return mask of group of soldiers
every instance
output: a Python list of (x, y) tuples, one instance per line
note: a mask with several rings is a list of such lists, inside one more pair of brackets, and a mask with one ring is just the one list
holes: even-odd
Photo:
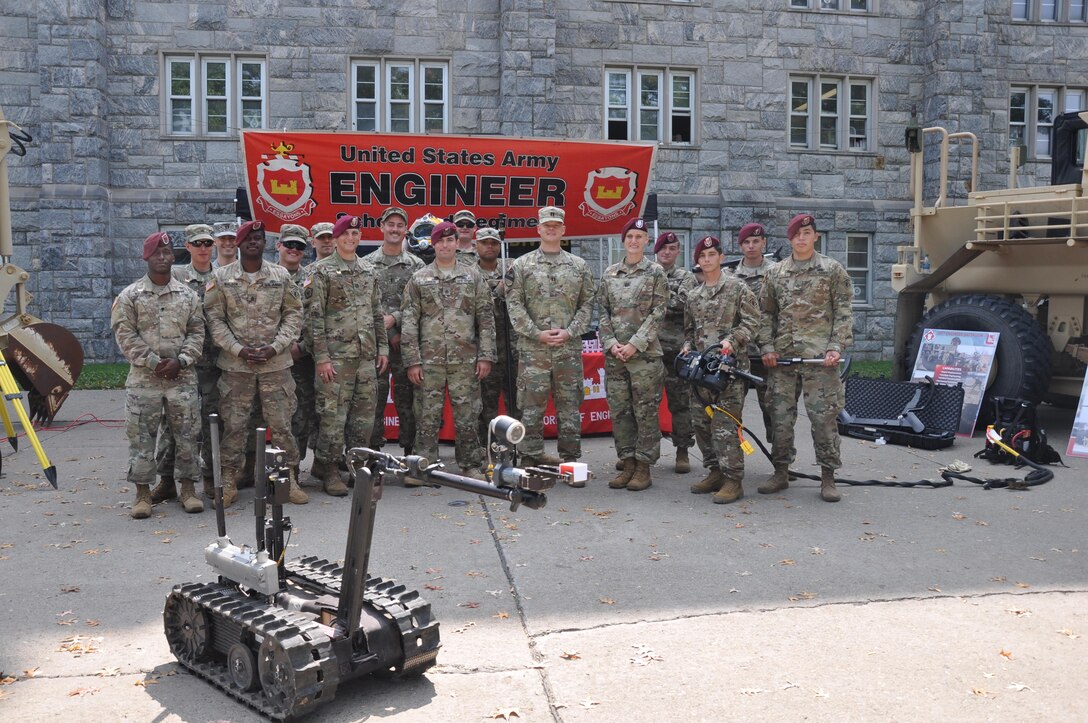
[[(719, 238), (707, 235), (694, 245), (695, 274), (677, 263), (681, 243), (674, 232), (661, 233), (654, 244), (655, 264), (644, 257), (651, 238), (643, 219), (631, 219), (622, 230), (625, 259), (604, 271), (599, 290), (600, 337), (606, 356), (606, 395), (611, 411), (619, 474), (608, 483), (610, 488), (641, 491), (651, 485), (650, 470), (660, 453), (658, 409), (664, 387), (671, 418), (676, 473), (690, 472), (689, 447), (697, 443), (708, 475), (689, 489), (696, 494), (713, 493), (714, 503), (731, 503), (743, 497), (742, 409), (748, 385), (737, 377), (720, 392), (711, 409), (694, 399), (688, 383), (677, 375), (674, 362), (678, 355), (714, 349), (734, 359), (737, 367), (765, 377), (767, 383), (756, 391), (772, 449), (773, 474), (757, 491), (769, 495), (788, 488), (789, 466), (795, 459), (794, 434), (798, 400), (803, 392), (821, 472), (821, 499), (832, 502), (842, 499), (833, 474), (841, 465), (836, 419), (846, 402), (837, 367), (852, 338), (852, 284), (843, 266), (814, 250), (818, 235), (814, 217), (801, 213), (787, 225), (792, 254), (777, 264), (765, 258), (767, 235), (762, 224), (747, 223), (736, 236), (743, 257), (732, 272), (723, 267), (724, 257)], [(820, 359), (821, 363), (779, 365), (779, 359)]]
[[(815, 220), (803, 214), (789, 223), (793, 256), (775, 265), (763, 258), (767, 235), (758, 223), (743, 227), (737, 238), (745, 257), (734, 273), (722, 268), (721, 243), (711, 235), (696, 243), (695, 258), (701, 280), (677, 263), (680, 240), (670, 231), (659, 235), (648, 260), (649, 231), (643, 219), (631, 219), (623, 229), (624, 260), (607, 268), (598, 286), (584, 260), (562, 249), (564, 210), (551, 206), (538, 209), (539, 248), (513, 261), (501, 259), (499, 231), (478, 225), (472, 211), (462, 210), (430, 231), (435, 258), (429, 265), (407, 251), (408, 216), (402, 208), (390, 207), (380, 215), (381, 248), (359, 258), (362, 221), (348, 214), (310, 228), (285, 223), (279, 231), (276, 264), (265, 261), (266, 229), (262, 222), (187, 226), (184, 235), (191, 263), (176, 267), (169, 234), (154, 232), (143, 242), (148, 274), (122, 291), (114, 303), (111, 323), (119, 346), (131, 365), (126, 387), (130, 452), (129, 480), (137, 489), (132, 517), (149, 517), (152, 504), (176, 497), (187, 512), (202, 512), (195, 481), (202, 478), (205, 498), (213, 496), (209, 418), (218, 411), (223, 427), (221, 454), (224, 506), (230, 506), (253, 477), (254, 428), (263, 424), (289, 465), (290, 502), (306, 503), (298, 466), (308, 447), (315, 451), (310, 473), (330, 496), (345, 496), (343, 453), (347, 447), (383, 445), (390, 376), (403, 449), (437, 461), (438, 434), (447, 393), (453, 412), (456, 463), (464, 475), (483, 479), (487, 426), (507, 385), (506, 355), (517, 358), (515, 402), (507, 399), (507, 411), (523, 421), (522, 466), (561, 464), (581, 457), (582, 335), (589, 330), (596, 304), (606, 362), (606, 396), (611, 410), (619, 474), (608, 486), (637, 491), (651, 486), (650, 470), (660, 455), (658, 408), (664, 387), (672, 417), (677, 473), (691, 471), (687, 450), (697, 442), (710, 473), (690, 491), (714, 494), (714, 502), (730, 502), (742, 496), (743, 461), (738, 438), (745, 386), (736, 381), (721, 395), (713, 418), (692, 407), (691, 393), (672, 368), (676, 354), (714, 344), (748, 369), (749, 355), (757, 355), (769, 378), (759, 400), (773, 445), (775, 473), (759, 492), (776, 492), (788, 486), (797, 398), (803, 390), (823, 473), (822, 497), (837, 500), (833, 472), (840, 466), (834, 420), (844, 401), (835, 366), (852, 336), (849, 277), (839, 264), (814, 251)], [(557, 456), (545, 453), (542, 422), (549, 396), (554, 400), (558, 431)], [(820, 368), (775, 365), (778, 357), (817, 356), (826, 360)], [(301, 264), (312, 245), (317, 260)]]

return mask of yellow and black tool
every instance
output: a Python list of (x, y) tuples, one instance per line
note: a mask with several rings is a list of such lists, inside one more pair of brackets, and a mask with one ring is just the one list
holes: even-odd
[(18, 437), (15, 433), (11, 418), (6, 406), (0, 403), (0, 420), (1, 418), (5, 430), (8, 436), (8, 440), (16, 452), (18, 451)]
[[(56, 467), (50, 463), (38, 438), (35, 430), (22, 403), (24, 393), (18, 388), (9, 365), (1, 352), (0, 354), (0, 389), (4, 396), (4, 401), (10, 401), (18, 416), (22, 426), (36, 453), (45, 475), (54, 488), (58, 488)], [(9, 431), (9, 440), (14, 434), (10, 419), (5, 408), (3, 414), (5, 426)]]

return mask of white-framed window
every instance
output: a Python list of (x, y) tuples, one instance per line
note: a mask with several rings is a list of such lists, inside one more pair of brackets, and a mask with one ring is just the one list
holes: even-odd
[(874, 0), (790, 0), (790, 8), (797, 9), (834, 11), (867, 13), (872, 11)]
[(445, 133), (449, 131), (449, 66), (447, 62), (404, 59), (386, 59), (382, 60), (358, 60), (351, 63), (352, 115), (354, 130), (369, 131), (415, 133)]
[(1064, 112), (1084, 111), (1088, 89), (1038, 86), (1013, 86), (1010, 90), (1009, 113), (1009, 144), (1026, 146), (1032, 158), (1049, 158), (1051, 154), (1054, 121), (1056, 116)]
[(664, 68), (631, 68), (606, 68), (605, 73), (605, 134), (609, 140), (632, 140), (655, 141), (671, 145), (689, 145), (695, 142), (694, 136), (696, 105), (695, 71)]
[(793, 75), (789, 82), (789, 118), (788, 139), (790, 148), (820, 151), (850, 151), (863, 152), (871, 150), (874, 137), (873, 120), (874, 116), (873, 81), (867, 78), (819, 75), (811, 76)]
[(1088, 22), (1085, 0), (1012, 0), (1012, 18), (1019, 21), (1040, 22), (1075, 23), (1083, 23)]
[(265, 128), (267, 121), (267, 76), (265, 59), (254, 57), (190, 54), (172, 54), (164, 56), (164, 126), (167, 134), (190, 136), (230, 136), (240, 129)]
[(852, 304), (857, 305), (868, 305), (872, 303), (872, 291), (871, 284), (872, 280), (873, 238), (872, 234), (856, 233), (848, 233), (846, 237), (846, 262), (845, 267), (851, 279), (853, 290), (853, 297)]

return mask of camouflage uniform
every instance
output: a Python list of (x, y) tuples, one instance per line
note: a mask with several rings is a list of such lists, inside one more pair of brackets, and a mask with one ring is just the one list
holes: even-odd
[[(810, 260), (799, 262), (790, 257), (778, 263), (764, 278), (761, 299), (764, 315), (759, 337), (763, 354), (775, 352), (784, 357), (823, 357), (828, 350), (842, 353), (853, 341), (852, 285), (848, 274), (839, 263), (816, 252)], [(798, 397), (804, 392), (806, 410), (810, 420), (816, 458), (821, 467), (832, 470), (841, 467), (840, 442), (835, 420), (845, 404), (844, 391), (837, 368), (811, 365), (771, 368), (768, 381), (774, 432), (772, 460), (776, 468), (787, 467), (795, 460), (794, 433)]]
[[(252, 431), (248, 427), (257, 396), (274, 445), (283, 448), (289, 466), (298, 467), (299, 451), (291, 430), (291, 420), (296, 407), (295, 384), (290, 371), (292, 363), (290, 346), (299, 336), (302, 320), (301, 296), (284, 267), (265, 261), (254, 274), (245, 273), (239, 261), (216, 270), (205, 294), (205, 312), (214, 342), (221, 349), (217, 363), (222, 372), (219, 384), (221, 414), (225, 431), (221, 452), (224, 474), (238, 474), (242, 469), (247, 439)], [(271, 345), (277, 354), (262, 364), (249, 364), (238, 355), (244, 347), (259, 347)]]
[[(513, 328), (518, 337), (519, 363), (517, 382), (518, 400), (527, 434), (520, 448), (524, 455), (538, 457), (544, 454), (543, 417), (549, 394), (553, 393), (557, 415), (559, 456), (568, 459), (577, 459), (581, 454), (581, 429), (580, 406), (584, 397), (581, 335), (589, 328), (594, 296), (594, 280), (585, 261), (565, 251), (549, 255), (538, 249), (516, 260), (508, 296), (508, 311)], [(538, 334), (554, 328), (567, 330), (571, 338), (561, 346), (548, 346), (538, 340)]]
[[(166, 286), (156, 286), (147, 275), (122, 290), (112, 306), (111, 324), (119, 348), (131, 365), (126, 380), (126, 429), (129, 440), (128, 482), (137, 485), (150, 485), (155, 481), (156, 467), (155, 457), (156, 433), (163, 422), (175, 439), (173, 466), (168, 472), (177, 479), (195, 481), (200, 475), (199, 453), (199, 402), (195, 364), (201, 357), (205, 334), (205, 325), (199, 297), (184, 284), (172, 277)], [(177, 358), (183, 367), (175, 380), (169, 380), (155, 376), (154, 371), (161, 359)]]
[[(482, 410), (480, 415), (479, 434), (482, 443), (486, 443), (489, 423), (498, 415), (500, 394), (505, 398), (507, 386), (507, 355), (516, 362), (516, 341), (513, 335), (508, 333), (508, 317), (506, 305), (506, 289), (501, 283), (505, 279), (508, 285), (514, 260), (506, 259), (506, 273), (503, 273), (501, 261), (494, 271), (489, 271), (477, 266), (477, 270), (490, 288), (494, 312), (496, 336), (496, 362), (490, 374), (480, 381), (480, 387)], [(504, 399), (506, 406), (506, 414), (515, 418), (521, 418), (515, 400)]]
[[(736, 357), (738, 368), (745, 370), (749, 369), (746, 349), (760, 323), (760, 313), (757, 299), (747, 286), (723, 270), (717, 284), (709, 286), (704, 282), (688, 292), (684, 323), (686, 343), (694, 350), (702, 351), (728, 340), (739, 353)], [(719, 468), (726, 480), (739, 482), (743, 478), (744, 464), (736, 422), (718, 410), (709, 418), (700, 401), (693, 396), (692, 410), (696, 441), (703, 456), (703, 466), (712, 469)], [(715, 402), (738, 420), (742, 420), (743, 403), (746, 390), (744, 380), (732, 380)]]
[(456, 248), (456, 262), (474, 267), (478, 267), (479, 257), (478, 252), (474, 249), (468, 249)]
[(477, 428), (481, 408), (479, 383), (474, 373), (477, 360), (495, 362), (495, 320), (489, 287), (477, 270), (463, 263), (456, 263), (452, 270), (441, 269), (434, 262), (414, 274), (406, 286), (402, 311), (402, 344), (404, 367), (422, 365), (423, 381), (415, 397), (417, 426), (415, 453), (434, 461), (438, 459), (438, 438), (447, 385), (453, 414), (456, 437), (455, 457), (462, 471), (480, 469), (484, 462)]
[[(664, 372), (661, 362), (662, 350), (657, 333), (664, 317), (669, 297), (668, 282), (663, 267), (643, 257), (634, 267), (622, 262), (608, 266), (598, 287), (599, 331), (602, 346), (605, 350), (606, 394), (612, 421), (614, 442), (619, 460), (631, 459), (653, 465), (659, 457), (661, 436), (658, 416)], [(624, 363), (607, 351), (617, 343), (633, 345), (639, 352)]]
[(312, 437), (316, 436), (314, 421), (316, 417), (315, 361), (312, 352), (310, 329), (307, 322), (309, 310), (309, 299), (304, 292), (310, 282), (313, 271), (312, 265), (287, 272), (303, 297), (303, 319), (301, 331), (297, 340), (300, 356), (292, 362), (291, 373), (295, 386), (296, 408), (292, 418), (291, 428), (298, 447), (300, 459), (304, 458)]
[(337, 376), (330, 382), (318, 384), (318, 405), (321, 419), (315, 456), (316, 463), (338, 464), (345, 447), (366, 446), (370, 443), (377, 389), (376, 357), (389, 354), (377, 277), (372, 266), (361, 259), (346, 261), (336, 253), (314, 264), (303, 294), (309, 306), (308, 322), (315, 365), (332, 362)]
[[(194, 366), (200, 400), (199, 412), (201, 433), (199, 439), (201, 472), (205, 480), (211, 479), (214, 473), (211, 456), (210, 431), (210, 415), (218, 412), (219, 400), (218, 388), (219, 370), (216, 364), (218, 352), (206, 327), (202, 354)], [(166, 424), (161, 424), (158, 431), (158, 440), (155, 454), (159, 476), (169, 478), (173, 477), (176, 444), (171, 428)], [(201, 302), (201, 316), (203, 320), (203, 301), (206, 284), (214, 272), (210, 270), (204, 274), (189, 265), (171, 267), (171, 276), (196, 293)]]
[[(399, 419), (398, 443), (406, 449), (411, 448), (416, 437), (416, 424), (413, 407), (413, 388), (407, 377), (400, 349), (393, 346), (392, 339), (401, 332), (401, 308), (405, 286), (413, 274), (425, 266), (421, 259), (405, 251), (395, 256), (387, 256), (382, 248), (377, 249), (363, 258), (376, 269), (383, 310), (383, 314), (391, 314), (396, 320), (394, 326), (387, 330), (390, 349), (389, 359), (393, 390), (393, 400)], [(376, 449), (383, 445), (385, 437), (385, 411), (390, 389), (389, 375), (382, 375), (378, 380), (374, 423), (369, 445)]]
[[(737, 265), (734, 273), (736, 277), (745, 282), (755, 295), (757, 299), (761, 299), (761, 292), (765, 275), (777, 264), (773, 261), (763, 258), (761, 265), (757, 267), (749, 267), (744, 265), (743, 261)], [(770, 385), (766, 383), (763, 387), (756, 386), (755, 388), (765, 427), (767, 443), (773, 442), (773, 423), (771, 415), (770, 392)], [(768, 376), (767, 369), (762, 362), (752, 359), (751, 364), (751, 373), (766, 380)], [(750, 357), (760, 357), (760, 339), (757, 333), (750, 343), (747, 353)]]
[(673, 363), (683, 347), (684, 339), (684, 311), (687, 301), (687, 293), (698, 284), (693, 273), (675, 263), (665, 271), (669, 293), (665, 314), (659, 330), (659, 339), (662, 350), (662, 360), (664, 371), (664, 385), (667, 403), (672, 420), (671, 440), (676, 449), (687, 449), (693, 445), (691, 406), (691, 391), (689, 383), (679, 378)]

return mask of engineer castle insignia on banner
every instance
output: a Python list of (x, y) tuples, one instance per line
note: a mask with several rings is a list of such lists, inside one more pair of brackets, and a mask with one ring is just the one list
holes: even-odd
[(294, 146), (281, 142), (277, 146), (271, 146), (272, 154), (261, 156), (262, 162), (256, 167), (256, 186), (259, 194), (256, 202), (262, 210), (286, 222), (290, 222), (311, 213), (316, 206), (316, 202), (311, 200), (313, 189), (310, 166), (300, 161), (301, 154), (293, 154)]
[(584, 195), (584, 202), (578, 206), (585, 216), (600, 222), (608, 221), (621, 216), (629, 215), (634, 208), (633, 201), (637, 192), (638, 174), (626, 168), (612, 166), (591, 171), (587, 177)]

